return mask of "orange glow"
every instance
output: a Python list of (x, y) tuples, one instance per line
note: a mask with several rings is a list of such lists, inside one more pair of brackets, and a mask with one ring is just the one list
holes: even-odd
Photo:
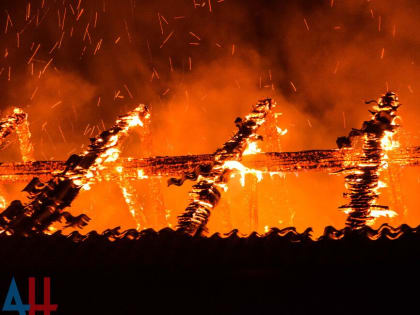
[[(380, 204), (387, 205), (393, 210), (372, 210), (370, 224), (377, 228), (381, 223), (418, 225), (420, 221), (417, 192), (420, 188), (419, 168), (391, 162), (396, 152), (420, 144), (418, 104), (420, 89), (419, 52), (416, 48), (419, 22), (412, 5), (403, 2), (397, 6), (391, 1), (335, 1), (333, 8), (320, 0), (311, 7), (303, 0), (299, 6), (289, 1), (270, 1), (269, 7), (262, 1), (212, 1), (212, 11), (191, 0), (173, 7), (170, 1), (130, 1), (123, 5), (116, 1), (52, 1), (30, 2), (31, 9), (12, 1), (4, 6), (0, 42), (1, 117), (8, 117), (15, 103), (22, 108), (13, 110), (12, 116), (28, 113), (28, 120), (2, 141), (0, 162), (43, 161), (64, 161), (73, 154), (86, 151), (89, 139), (109, 128), (117, 116), (130, 110), (132, 105), (142, 102), (152, 105), (153, 122), (133, 116), (123, 142), (117, 136), (85, 175), (73, 174), (73, 182), (84, 189), (71, 207), (71, 213), (86, 212), (92, 219), (84, 233), (93, 229), (101, 231), (115, 225), (123, 229), (139, 227), (133, 216), (133, 207), (144, 212), (147, 221), (141, 228), (176, 227), (177, 219), (187, 205), (191, 181), (180, 187), (167, 187), (167, 175), (152, 177), (147, 169), (127, 170), (120, 162), (120, 158), (139, 158), (210, 154), (232, 135), (234, 118), (247, 116), (250, 103), (268, 97), (275, 99), (283, 114), (274, 111), (258, 132), (264, 140), (249, 139), (242, 159), (228, 158), (221, 167), (231, 179), (228, 183), (216, 184), (224, 191), (208, 225), (209, 233), (225, 233), (235, 228), (246, 234), (254, 229), (261, 234), (268, 228), (294, 226), (300, 231), (310, 226), (318, 236), (326, 226), (344, 227), (345, 215), (336, 209), (344, 203), (343, 176), (333, 176), (319, 169), (282, 173), (268, 172), (261, 164), (258, 172), (248, 167), (246, 160), (252, 155), (267, 152), (292, 152), (320, 149), (336, 149), (336, 138), (365, 122), (368, 107), (362, 103), (388, 90), (395, 90), (404, 105), (398, 112), (403, 118), (401, 130), (395, 133), (385, 131), (381, 141), (382, 153), (378, 184), (373, 193), (380, 194)], [(24, 183), (10, 181), (1, 188), (1, 195), (6, 201), (25, 200)], [(251, 207), (258, 213), (258, 223), (250, 224)], [(346, 156), (348, 166), (354, 166), (351, 156)], [(145, 141), (142, 130), (151, 127)], [(156, 214), (157, 204), (161, 210), (161, 216)], [(369, 167), (369, 161), (359, 166)]]

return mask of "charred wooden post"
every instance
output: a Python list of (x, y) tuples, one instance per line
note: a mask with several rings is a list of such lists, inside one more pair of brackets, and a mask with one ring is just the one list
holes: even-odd
[(194, 185), (190, 194), (190, 202), (183, 214), (178, 217), (178, 230), (192, 235), (199, 234), (204, 230), (211, 212), (218, 203), (221, 195), (219, 189), (223, 187), (227, 182), (230, 176), (232, 170), (227, 162), (238, 162), (242, 157), (243, 153), (251, 142), (261, 139), (256, 133), (257, 129), (264, 123), (267, 114), (273, 106), (271, 99), (266, 99), (258, 102), (253, 108), (252, 112), (243, 119), (237, 118), (235, 122), (238, 128), (238, 132), (218, 150), (213, 154), (211, 163), (204, 168), (201, 169), (198, 175), (198, 182)]
[(42, 183), (38, 178), (34, 178), (24, 189), (29, 195), (30, 202), (24, 205), (19, 201), (13, 201), (0, 215), (0, 226), (9, 234), (25, 235), (47, 231), (52, 224), (64, 218), (68, 226), (81, 227), (87, 224), (89, 218), (85, 215), (74, 217), (68, 212), (64, 212), (65, 207), (69, 207), (82, 188), (89, 189), (89, 185), (99, 178), (104, 164), (116, 161), (119, 157), (119, 146), (131, 127), (143, 125), (142, 119), (149, 119), (149, 114), (146, 106), (141, 105), (126, 115), (120, 117), (112, 128), (91, 139), (91, 143), (87, 151), (78, 155), (73, 155), (66, 161), (64, 171), (54, 175), (47, 183)]
[(396, 111), (400, 105), (397, 97), (394, 93), (390, 92), (382, 96), (371, 111), (372, 119), (363, 123), (362, 129), (358, 130), (354, 129), (347, 138), (345, 137), (339, 138), (338, 143), (344, 143), (347, 145), (351, 143), (352, 137), (361, 136), (363, 141), (360, 161), (353, 170), (345, 178), (346, 185), (351, 192), (344, 194), (351, 199), (350, 203), (340, 207), (348, 214), (346, 225), (352, 229), (360, 229), (375, 218), (382, 215), (391, 215), (392, 213), (387, 206), (377, 205), (376, 201), (378, 197), (379, 181), (379, 174), (382, 168), (387, 166), (385, 151), (388, 148), (386, 142), (392, 141), (391, 137), (398, 126), (395, 123)]

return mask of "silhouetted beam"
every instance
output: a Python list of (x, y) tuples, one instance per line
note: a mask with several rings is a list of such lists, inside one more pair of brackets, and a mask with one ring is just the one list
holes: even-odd
[[(253, 155), (248, 155), (243, 157), (242, 163), (248, 167), (268, 172), (294, 172), (308, 170), (319, 170), (329, 172), (333, 172), (338, 171), (344, 167), (351, 167), (357, 160), (357, 153), (351, 149), (333, 149), (329, 150), (316, 150), (292, 152), (277, 152), (261, 153)], [(162, 156), (139, 159), (130, 158), (121, 160), (124, 170), (124, 176), (131, 179), (137, 178), (138, 170), (143, 170), (144, 175), (151, 176), (179, 176), (183, 173), (193, 171), (199, 164), (212, 162), (212, 154), (204, 154), (202, 155), (170, 156)], [(36, 161), (32, 162), (0, 163), (0, 182), (26, 182), (35, 176), (39, 177), (44, 180), (50, 178), (53, 172), (59, 172), (63, 170), (65, 166), (65, 161)], [(420, 164), (420, 147), (409, 147), (388, 153), (390, 163), (397, 164), (404, 166), (416, 166)], [(109, 180), (118, 175), (114, 172), (115, 165), (110, 165), (104, 173)]]

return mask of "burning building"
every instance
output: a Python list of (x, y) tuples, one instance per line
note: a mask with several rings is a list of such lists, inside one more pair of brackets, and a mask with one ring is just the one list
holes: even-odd
[[(334, 313), (361, 313), (365, 308), (356, 306), (358, 301), (383, 301), (377, 287), (390, 289), (389, 304), (402, 289), (401, 283), (392, 283), (392, 279), (413, 279), (417, 265), (420, 214), (418, 208), (420, 137), (417, 110), (419, 82), (418, 17), (420, 7), (416, 1), (342, 0), (247, 1), (243, 0), (116, 1), (106, 0), (30, 0), (23, 2), (7, 0), (0, 2), (0, 263), (0, 271), (13, 270), (17, 286), (21, 288), (19, 273), (52, 275), (53, 286), (57, 279), (57, 296), (62, 292), (59, 310), (72, 309), (70, 314), (81, 314), (78, 299), (107, 301), (89, 313), (109, 313), (114, 299), (122, 307), (111, 310), (115, 314), (143, 312), (148, 301), (156, 308), (163, 305), (204, 313), (208, 296), (211, 301), (227, 296), (218, 306), (223, 312), (237, 293), (242, 308), (227, 311), (260, 314), (274, 306), (277, 313), (320, 313), (316, 306), (339, 304)], [(4, 291), (0, 282), (0, 303)], [(379, 313), (376, 304), (370, 314)]]

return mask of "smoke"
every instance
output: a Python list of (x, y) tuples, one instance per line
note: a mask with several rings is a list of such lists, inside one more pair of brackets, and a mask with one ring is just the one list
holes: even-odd
[[(290, 130), (282, 139), (282, 149), (287, 151), (320, 148), (334, 148), (336, 137), (347, 134), (352, 127), (358, 128), (369, 116), (364, 101), (377, 98), (388, 89), (397, 92), (403, 105), (401, 112), (403, 126), (400, 142), (405, 145), (420, 143), (416, 105), (419, 78), (418, 63), (418, 23), (419, 4), (413, 0), (387, 2), (383, 1), (346, 0), (246, 1), (235, 0), (141, 1), (80, 0), (18, 2), (9, 0), (0, 3), (0, 108), (4, 114), (13, 105), (22, 106), (30, 115), (31, 128), (37, 159), (66, 159), (70, 153), (81, 152), (89, 137), (110, 126), (117, 116), (133, 108), (139, 103), (151, 104), (153, 114), (151, 130), (152, 146), (146, 150), (154, 155), (194, 154), (212, 152), (233, 134), (235, 117), (245, 115), (258, 98), (274, 97), (282, 114), (279, 127)], [(342, 203), (343, 178), (326, 174), (287, 175), (286, 179), (264, 180), (259, 190), (260, 231), (266, 225), (295, 225), (301, 229), (312, 226), (319, 230), (330, 223), (342, 228), (345, 216), (336, 209)], [(133, 228), (134, 223), (122, 207), (123, 202), (116, 187), (101, 184), (77, 200), (75, 208), (88, 209), (93, 218), (91, 228), (103, 229), (115, 224)], [(240, 226), (246, 231), (248, 207), (238, 183), (234, 180), (227, 196), (233, 227)], [(167, 209), (173, 210), (172, 221), (187, 203), (187, 188), (170, 188), (163, 191)], [(410, 210), (399, 222), (417, 223), (415, 203), (405, 194), (405, 203)], [(407, 172), (402, 177), (402, 190), (412, 191), (417, 185), (418, 174)], [(144, 155), (140, 141), (128, 140), (126, 155)], [(17, 151), (12, 146), (2, 153), (4, 159), (20, 159)], [(218, 213), (210, 219), (213, 231), (223, 230)], [(137, 183), (139, 190), (147, 184)], [(14, 193), (12, 198), (24, 198)]]

